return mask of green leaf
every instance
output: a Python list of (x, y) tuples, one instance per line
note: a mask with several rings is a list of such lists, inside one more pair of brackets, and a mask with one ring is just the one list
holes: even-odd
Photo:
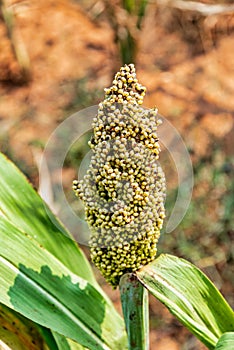
[[(58, 348), (58, 350), (69, 350), (71, 349), (68, 343), (67, 338), (62, 335), (57, 333), (58, 332), (53, 332), (54, 339)], [(80, 345), (76, 343), (75, 344), (79, 347)], [(80, 349), (85, 349), (82, 347), (82, 345)], [(80, 348), (77, 348), (77, 349), (78, 350)]]
[(56, 332), (49, 329), (36, 324), (39, 331), (44, 340), (48, 346), (49, 350), (85, 350), (88, 348), (86, 348), (74, 341)]
[(162, 255), (136, 273), (142, 284), (159, 300), (193, 333), (210, 349), (214, 349), (218, 340), (223, 333), (234, 330), (234, 313), (221, 294), (207, 277), (196, 267), (185, 260), (169, 255)]
[(220, 338), (215, 348), (215, 350), (229, 350), (234, 349), (234, 332), (225, 332)]
[(94, 277), (90, 266), (82, 251), (78, 247), (76, 243), (71, 239), (71, 235), (63, 226), (40, 197), (34, 190), (22, 173), (18, 170), (14, 164), (7, 159), (4, 155), (0, 153), (0, 213), (22, 230), (35, 239), (42, 246), (56, 257), (73, 272), (84, 278), (98, 288), (99, 287)]
[[(50, 252), (67, 266), (69, 270), (84, 278), (96, 287), (106, 300), (112, 310), (113, 316), (117, 318), (119, 323), (124, 327), (122, 321), (107, 297), (97, 283), (87, 260), (82, 252), (74, 241), (70, 239), (70, 235), (53, 214), (47, 206), (33, 189), (24, 176), (15, 166), (0, 153), (0, 166), (1, 170), (0, 179), (0, 213), (5, 217), (14, 222), (14, 226), (18, 226), (22, 231), (26, 231), (32, 237), (42, 246)], [(82, 349), (83, 347), (69, 339), (67, 339), (70, 349)], [(60, 336), (59, 346), (66, 343), (65, 337)], [(45, 337), (45, 329), (43, 335)], [(58, 335), (56, 338), (58, 343)]]
[(38, 324), (34, 323), (37, 327), (37, 328), (41, 335), (47, 345), (49, 350), (59, 350), (59, 348), (56, 343), (55, 339), (53, 335), (53, 331), (52, 331), (49, 329)]
[(145, 350), (149, 349), (149, 325), (148, 302), (148, 292), (142, 285), (138, 280), (135, 274), (131, 273), (126, 273), (121, 277), (119, 286), (121, 295), (121, 300), (122, 306), (128, 337), (128, 350)]
[(88, 348), (85, 348), (81, 345), (76, 342), (75, 342), (70, 339), (66, 338), (63, 336), (55, 332), (54, 333), (54, 338), (57, 344), (58, 348), (58, 350), (85, 350)]
[(114, 349), (126, 349), (126, 337), (123, 322), (119, 315), (100, 293), (88, 282), (72, 272), (61, 262), (56, 257), (46, 250), (31, 237), (21, 231), (5, 218), (0, 216), (0, 302), (15, 310), (30, 319), (63, 335), (76, 341), (85, 347), (92, 349), (103, 349), (107, 350)]
[[(98, 289), (109, 304), (111, 303), (108, 297), (97, 283), (90, 265), (88, 261), (70, 234), (63, 226), (40, 197), (34, 190), (25, 177), (14, 164), (10, 161), (0, 152), (0, 213), (10, 221), (22, 231), (34, 238), (38, 243), (51, 253), (73, 272), (86, 280)], [(113, 305), (113, 313), (116, 313)]]

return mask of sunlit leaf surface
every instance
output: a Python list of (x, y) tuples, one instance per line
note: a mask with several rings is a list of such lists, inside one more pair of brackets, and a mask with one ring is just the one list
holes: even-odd
[(234, 314), (232, 310), (220, 293), (212, 283), (200, 270), (190, 263), (185, 260), (169, 255), (162, 255), (157, 259), (137, 272), (138, 278), (149, 291), (159, 300), (193, 333), (210, 349), (214, 348), (218, 340), (223, 333), (234, 330)]

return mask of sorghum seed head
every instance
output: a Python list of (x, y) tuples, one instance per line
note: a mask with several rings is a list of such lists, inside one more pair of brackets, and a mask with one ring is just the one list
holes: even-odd
[(157, 109), (147, 110), (140, 106), (146, 89), (137, 81), (134, 64), (123, 66), (116, 75), (110, 88), (105, 89), (105, 99), (99, 106), (98, 113), (93, 122), (94, 134), (92, 141), (88, 144), (94, 150), (89, 169), (83, 180), (79, 182), (75, 180), (73, 184), (74, 191), (83, 201), (85, 205), (86, 218), (91, 230), (90, 244), (91, 248), (91, 258), (109, 283), (116, 287), (122, 274), (137, 270), (154, 259), (157, 251), (157, 243), (165, 214), (164, 208), (165, 192), (165, 180), (163, 172), (157, 161), (160, 150), (157, 133), (157, 128), (160, 123), (157, 117)]

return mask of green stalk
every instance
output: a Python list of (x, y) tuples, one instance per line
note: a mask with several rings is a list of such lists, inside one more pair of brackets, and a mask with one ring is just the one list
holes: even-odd
[(148, 298), (148, 292), (142, 285), (138, 280), (134, 273), (126, 273), (121, 277), (119, 286), (120, 290), (122, 307), (125, 323), (126, 329), (128, 336), (128, 350), (149, 350), (149, 321)]
[[(140, 32), (142, 28), (142, 22), (144, 18), (148, 1), (149, 0), (122, 0), (122, 2), (118, 2), (113, 6), (112, 2), (105, 0), (104, 1), (107, 15), (109, 19), (110, 24), (113, 29), (115, 36), (115, 42), (118, 46), (121, 61), (123, 65), (126, 64), (135, 63), (138, 49), (138, 41)], [(128, 20), (120, 21), (120, 17), (118, 14), (124, 9)]]

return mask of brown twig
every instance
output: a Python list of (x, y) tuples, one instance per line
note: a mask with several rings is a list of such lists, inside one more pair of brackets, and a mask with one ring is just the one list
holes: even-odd
[(196, 11), (202, 15), (207, 16), (227, 13), (234, 12), (234, 4), (229, 5), (221, 4), (206, 4), (194, 1), (174, 0), (156, 0), (156, 4), (175, 8), (182, 10), (192, 11)]
[(27, 82), (30, 78), (30, 60), (25, 46), (22, 38), (20, 35), (19, 31), (16, 31), (15, 24), (15, 16), (13, 8), (8, 2), (7, 0), (0, 0), (0, 9), (2, 13), (3, 19), (7, 28), (8, 36), (11, 43), (12, 49), (14, 53), (16, 59), (19, 65), (20, 69), (20, 81), (23, 82)]

